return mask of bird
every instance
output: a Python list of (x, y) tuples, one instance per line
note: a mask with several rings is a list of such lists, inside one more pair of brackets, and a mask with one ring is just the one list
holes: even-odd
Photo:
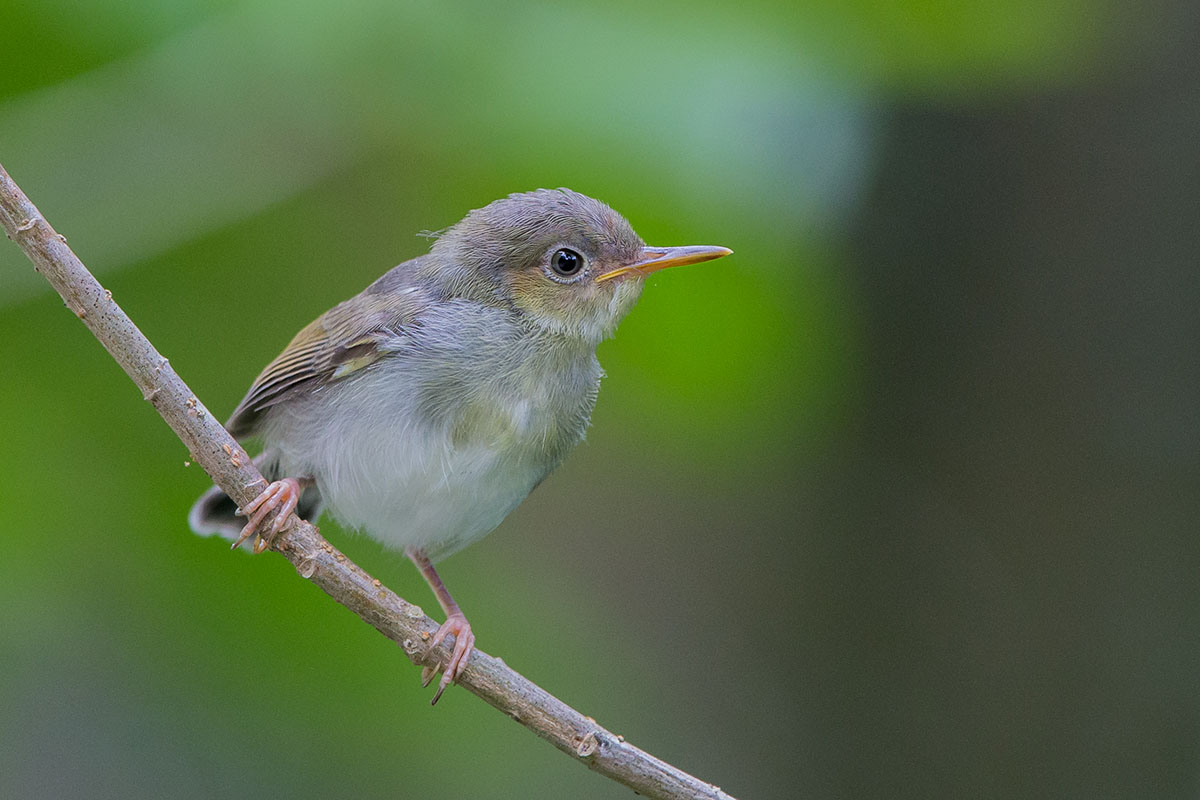
[[(432, 703), (460, 678), (474, 648), (475, 633), (433, 565), (494, 530), (585, 436), (603, 375), (595, 350), (638, 301), (647, 275), (665, 268), (700, 263), (732, 254), (728, 248), (713, 246), (647, 246), (627, 220), (603, 202), (565, 188), (514, 193), (475, 210), (434, 237), (429, 252), (393, 267), (357, 295), (335, 306), (300, 331), (256, 379), (225, 425), (236, 440), (258, 439), (263, 447), (253, 461), (270, 483), (242, 510), (215, 485), (196, 501), (189, 514), (189, 526), (200, 535), (223, 535), (260, 553), (286, 526), (292, 513), (313, 521), (325, 510), (346, 527), (360, 531), (409, 557), (428, 583), (447, 617), (429, 643), (430, 654), (449, 635), (455, 638)], [(421, 685), (428, 686), (439, 667), (425, 666)]]

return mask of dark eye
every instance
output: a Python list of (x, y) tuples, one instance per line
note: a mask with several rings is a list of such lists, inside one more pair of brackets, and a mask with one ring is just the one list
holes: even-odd
[(552, 256), (550, 262), (555, 273), (564, 276), (572, 276), (578, 273), (583, 266), (584, 260), (582, 256), (574, 250), (564, 248), (556, 251)]

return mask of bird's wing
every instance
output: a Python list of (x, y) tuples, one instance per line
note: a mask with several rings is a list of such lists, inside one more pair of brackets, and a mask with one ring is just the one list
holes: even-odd
[(287, 346), (260, 374), (226, 424), (226, 428), (236, 437), (254, 434), (262, 412), (299, 391), (334, 382), (370, 366), (386, 355), (385, 342), (394, 341), (415, 323), (417, 316), (431, 303), (429, 295), (412, 282), (411, 261), (392, 270), (358, 295), (334, 307), (300, 331)]

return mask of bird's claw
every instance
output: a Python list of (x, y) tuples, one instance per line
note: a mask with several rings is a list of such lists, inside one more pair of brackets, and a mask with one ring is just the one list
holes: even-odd
[[(269, 547), (286, 524), (290, 516), (297, 506), (301, 491), (300, 482), (293, 478), (285, 478), (269, 484), (241, 513), (249, 516), (249, 520), (243, 528), (231, 547), (235, 549), (249, 539), (257, 534), (258, 538), (253, 547), (253, 553), (260, 553)], [(274, 518), (264, 532), (259, 530), (263, 523), (274, 510)]]
[[(451, 614), (431, 639), (426, 656), (433, 653), (441, 642), (449, 635), (454, 634), (455, 640), (450, 659), (446, 663), (440, 683), (431, 703), (436, 704), (447, 687), (452, 683), (457, 682), (464, 670), (474, 646), (475, 638), (470, 625), (463, 614)], [(423, 668), (421, 678), (423, 687), (428, 686), (438, 671), (438, 667), (430, 665)]]
[(434, 676), (438, 673), (438, 668), (433, 666), (426, 666), (422, 668), (421, 675), (421, 684), (422, 688), (428, 687)]

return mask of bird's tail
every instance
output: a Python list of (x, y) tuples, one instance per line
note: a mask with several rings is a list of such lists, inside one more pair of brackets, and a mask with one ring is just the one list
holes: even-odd
[[(219, 487), (213, 486), (194, 503), (188, 515), (188, 524), (195, 533), (206, 536), (217, 535), (233, 540), (238, 537), (247, 519), (237, 515), (238, 507)], [(319, 491), (315, 486), (308, 486), (303, 490), (295, 513), (304, 519), (315, 520), (321, 511), (322, 501)], [(253, 462), (268, 481), (274, 481), (284, 477), (279, 462), (279, 452), (269, 448), (254, 458)]]

